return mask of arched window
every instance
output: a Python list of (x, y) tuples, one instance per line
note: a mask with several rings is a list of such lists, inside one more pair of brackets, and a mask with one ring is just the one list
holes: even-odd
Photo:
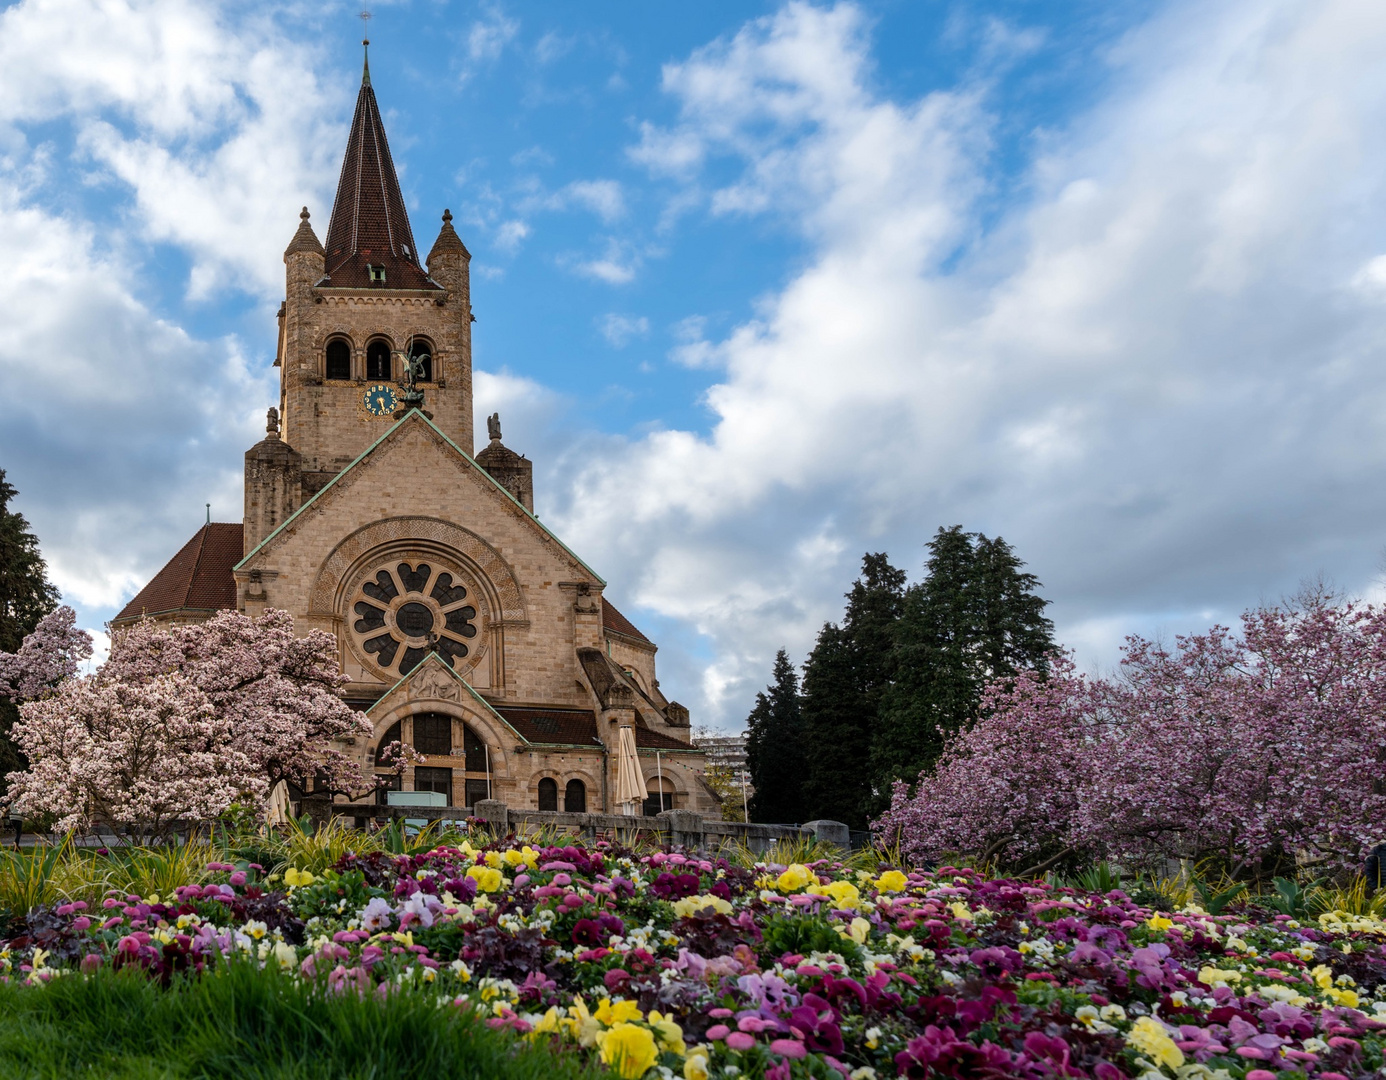
[(538, 786), (538, 810), (543, 811), (558, 811), (558, 788), (557, 783), (554, 779), (546, 777), (540, 780)]
[(327, 344), (325, 354), (325, 377), (330, 380), (349, 380), (351, 376), (351, 348), (347, 341), (340, 339), (334, 339)]
[(428, 382), (434, 381), (433, 346), (424, 339), (415, 337), (410, 344), (409, 353), (411, 358), (424, 357), (423, 372), (421, 376), (421, 381)]
[(578, 779), (572, 779), (566, 784), (564, 800), (564, 811), (570, 813), (586, 813), (586, 793), (584, 783)]
[(367, 348), (366, 378), (370, 380), (387, 380), (391, 378), (391, 355), (390, 344), (382, 339), (370, 342)]
[(668, 779), (652, 778), (647, 783), (647, 797), (644, 803), (644, 816), (654, 816), (662, 811), (673, 810), (674, 784)]
[[(374, 758), (377, 769), (384, 770), (392, 769), (391, 762), (380, 762), (380, 753), (393, 742), (402, 741), (402, 724), (396, 721), (384, 734), (377, 745)], [(386, 795), (387, 790), (400, 790), (402, 786), (400, 775), (391, 771), (375, 774), (385, 783), (376, 789), (376, 800), (379, 805), (385, 805), (387, 800)]]

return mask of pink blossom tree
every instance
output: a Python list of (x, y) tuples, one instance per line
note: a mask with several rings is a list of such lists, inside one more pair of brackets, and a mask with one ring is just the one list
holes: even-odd
[(898, 842), (905, 857), (917, 861), (948, 852), (967, 852), (1015, 866), (1035, 864), (1036, 871), (1075, 852), (1075, 819), (1090, 770), (1088, 748), (1092, 725), (1092, 688), (1066, 656), (1054, 657), (1047, 678), (1033, 671), (1022, 672), (1010, 683), (994, 683), (983, 692), (983, 720), (951, 739), (932, 773), (922, 775), (913, 796), (903, 782), (896, 783), (890, 808), (874, 827), (886, 842)]
[(63, 605), (41, 619), (32, 633), (26, 636), (16, 653), (0, 653), (0, 695), (18, 703), (38, 698), (54, 691), (63, 680), (76, 674), (81, 663), (92, 656), (93, 646), (91, 635), (77, 627), (75, 610)]
[(217, 710), (206, 694), (184, 676), (173, 671), (131, 684), (98, 676), (67, 679), (54, 694), (22, 705), (14, 736), (31, 761), (28, 771), (8, 775), (17, 806), (26, 814), (53, 814), (60, 829), (86, 829), (95, 820), (163, 836), (176, 820), (206, 820), (216, 816), (240, 795), (262, 795), (266, 782), (250, 757), (239, 748), (231, 717)]
[(334, 743), (353, 738), (369, 738), (373, 729), (366, 717), (345, 703), (340, 694), (347, 681), (338, 666), (336, 637), (318, 629), (300, 638), (294, 635), (292, 618), (287, 612), (270, 609), (257, 620), (226, 610), (204, 623), (169, 627), (145, 621), (114, 635), (110, 658), (100, 672), (102, 679), (136, 686), (170, 672), (178, 672), (205, 694), (219, 716), (227, 722), (241, 748), (270, 787), (282, 778), (305, 788), (312, 781), (332, 792), (372, 791), (375, 783)]
[(1233, 873), (1280, 871), (1296, 858), (1343, 870), (1358, 865), (1365, 850), (1382, 839), (1386, 810), (1386, 609), (1355, 603), (1340, 604), (1320, 593), (1290, 606), (1257, 609), (1243, 616), (1240, 638), (1224, 627), (1177, 639), (1172, 650), (1135, 636), (1127, 640), (1119, 678), (1084, 681), (1058, 665), (1048, 681), (1029, 674), (990, 689), (984, 714), (971, 730), (953, 739), (934, 773), (922, 776), (913, 795), (900, 784), (878, 830), (898, 837), (915, 857), (952, 850), (998, 855), (1015, 866), (1045, 850), (1083, 851), (1130, 861), (1156, 857), (1217, 858)]

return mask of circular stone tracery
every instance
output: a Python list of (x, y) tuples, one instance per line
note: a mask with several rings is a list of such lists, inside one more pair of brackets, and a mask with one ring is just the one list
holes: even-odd
[(353, 592), (348, 620), (355, 648), (362, 659), (388, 676), (402, 676), (413, 670), (431, 652), (436, 652), (450, 666), (474, 652), (480, 619), (461, 569), (436, 565), (444, 560), (397, 558), (371, 569)]

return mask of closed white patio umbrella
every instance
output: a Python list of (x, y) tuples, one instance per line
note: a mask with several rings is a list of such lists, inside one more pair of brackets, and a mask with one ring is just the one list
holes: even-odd
[(633, 728), (623, 726), (619, 731), (616, 767), (617, 773), (616, 777), (615, 800), (619, 813), (629, 816), (636, 816), (640, 813), (645, 796), (643, 777), (639, 766)]
[(275, 784), (270, 793), (266, 807), (266, 819), (269, 826), (285, 825), (289, 823), (290, 801), (286, 782), (282, 779)]

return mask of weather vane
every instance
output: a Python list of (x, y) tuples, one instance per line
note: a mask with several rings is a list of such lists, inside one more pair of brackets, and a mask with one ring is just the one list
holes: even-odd
[(369, 45), (368, 30), (368, 23), (372, 16), (370, 10), (362, 10), (359, 16), (363, 23), (363, 44)]

